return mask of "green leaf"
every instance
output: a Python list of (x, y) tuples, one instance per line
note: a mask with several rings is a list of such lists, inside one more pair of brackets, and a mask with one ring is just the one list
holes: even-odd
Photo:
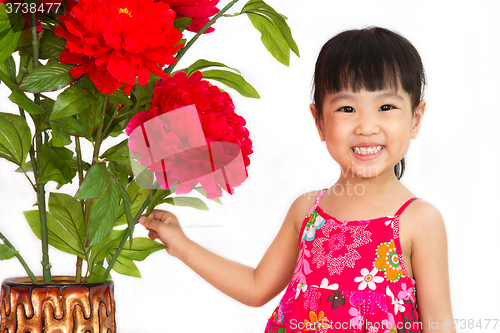
[(134, 160), (130, 159), (132, 169), (135, 176), (135, 180), (139, 186), (150, 189), (152, 189), (155, 180), (155, 176), (153, 172), (152, 172), (147, 168), (143, 166), (138, 162)]
[(46, 144), (45, 144), (40, 147), (38, 152), (40, 157), (40, 175), (39, 182), (44, 184), (50, 181), (56, 181), (60, 186), (71, 182), (76, 175), (76, 171), (71, 168), (73, 152), (66, 148), (52, 147)]
[(107, 188), (110, 182), (111, 176), (108, 171), (105, 164), (100, 163), (91, 167), (85, 176), (84, 180), (74, 198), (78, 200), (83, 199), (93, 199), (101, 197), (104, 192)]
[(130, 158), (130, 153), (128, 145), (128, 138), (116, 145), (111, 147), (103, 153), (100, 157), (105, 160), (111, 162), (116, 162), (122, 169), (121, 171), (129, 175), (133, 175), (131, 163)]
[(190, 17), (180, 17), (182, 18), (175, 19), (174, 22), (174, 27), (181, 33), (191, 24), (192, 18)]
[(201, 199), (193, 197), (175, 196), (177, 197), (173, 197), (167, 198), (161, 201), (161, 203), (166, 203), (177, 206), (186, 206), (201, 210), (205, 210), (208, 211), (209, 209), (207, 205)]
[(47, 97), (42, 99), (41, 98), (40, 104), (42, 105), (40, 105), (46, 112), (50, 114), (52, 112), (55, 102), (53, 99)]
[(189, 68), (178, 70), (184, 72), (189, 76), (193, 73), (197, 71), (200, 71), (206, 68), (211, 67), (223, 67), (228, 68), (238, 73), (240, 73), (240, 71), (235, 68), (230, 67), (222, 63), (218, 62), (213, 62), (202, 59), (199, 59), (194, 63), (188, 67)]
[(83, 124), (73, 117), (67, 117), (60, 119), (52, 121), (50, 122), (54, 124), (55, 124), (63, 130), (69, 134), (75, 136), (84, 137), (90, 139), (87, 130), (83, 125)]
[(79, 122), (84, 124), (87, 133), (87, 137), (92, 137), (94, 132), (98, 127), (102, 120), (101, 109), (102, 111), (102, 105), (104, 101), (104, 94), (99, 94), (92, 98), (90, 108), (79, 114), (77, 118)]
[(158, 189), (157, 189), (153, 197), (152, 203), (153, 207), (154, 207), (164, 202), (164, 199), (171, 195), (171, 194), (175, 192), (175, 189), (171, 188), (172, 189), (164, 189), (160, 188)]
[(63, 231), (68, 234), (74, 242), (71, 247), (81, 252), (84, 252), (85, 242), (85, 231), (84, 218), (81, 204), (71, 196), (63, 193), (50, 193), (48, 204), (50, 213), (59, 223), (63, 227), (52, 231), (61, 238), (64, 236), (57, 233)]
[(8, 113), (0, 113), (0, 156), (23, 168), (25, 167), (26, 158), (31, 147), (31, 132), (25, 119), (20, 116)]
[[(120, 255), (117, 260), (116, 260), (112, 269), (118, 273), (123, 275), (141, 278), (141, 275), (139, 270), (133, 261), (129, 259), (124, 258)], [(108, 258), (108, 262), (109, 262), (113, 259), (109, 258)]]
[[(140, 187), (136, 184), (135, 180), (128, 185), (127, 190), (131, 203), (131, 210), (132, 216), (136, 216), (145, 201), (150, 194), (151, 190)], [(115, 221), (115, 226), (123, 225), (127, 223), (127, 218), (125, 214), (125, 209), (122, 204), (119, 209), (118, 218), (116, 222)]]
[(71, 86), (58, 95), (57, 100), (56, 100), (51, 114), (50, 115), (49, 120), (54, 120), (74, 115), (89, 109), (91, 103), (92, 97), (83, 89), (75, 85)]
[(148, 86), (142, 86), (138, 84), (134, 85), (132, 89), (132, 93), (134, 104), (134, 108), (138, 112), (143, 111), (149, 109), (156, 84), (159, 79), (160, 78), (154, 75), (152, 73), (150, 79), (148, 82)]
[(5, 4), (4, 6), (3, 2), (0, 6), (0, 63), (4, 63), (9, 56), (14, 52), (17, 46), (17, 43), (21, 34), (20, 29), (16, 29), (18, 21), (23, 19), (18, 16), (12, 16), (12, 19), (15, 20), (13, 28), (6, 12)]
[(218, 81), (224, 84), (229, 87), (234, 89), (242, 95), (242, 96), (254, 98), (260, 98), (260, 97), (256, 90), (239, 74), (228, 71), (222, 70), (208, 70), (202, 72), (205, 79), (210, 79)]
[(92, 247), (91, 248), (91, 252), (89, 261), (89, 265), (92, 265), (103, 260), (111, 254), (109, 253), (119, 245), (127, 230), (112, 230), (109, 236), (105, 238), (102, 242)]
[(58, 90), (76, 81), (70, 73), (71, 68), (75, 66), (59, 63), (57, 64), (51, 64), (38, 67), (32, 71), (29, 75), (25, 77), (19, 87), (20, 90), (36, 93)]
[(17, 84), (14, 83), (6, 72), (2, 71), (0, 71), (0, 81), (4, 82), (9, 88), (12, 91), (17, 91)]
[[(27, 74), (33, 69), (33, 58), (30, 54), (25, 51), (21, 49), (19, 52), (20, 59), (19, 64), (19, 70), (18, 74), (16, 78), (16, 85), (17, 83), (18, 82), (22, 82), (22, 81)], [(30, 40), (31, 42), (31, 38), (30, 36)], [(18, 46), (19, 48), (19, 43)]]
[(142, 261), (148, 257), (151, 254), (160, 250), (167, 249), (168, 247), (161, 244), (148, 238), (139, 237), (141, 238), (134, 238), (131, 249), (128, 241), (126, 242), (120, 254), (120, 256), (128, 259), (138, 261)]
[(88, 230), (89, 246), (96, 245), (106, 238), (110, 234), (117, 216), (119, 204), (119, 198), (118, 189), (115, 181), (108, 175), (107, 187), (102, 196), (98, 199), (93, 208), (91, 213)]
[(111, 159), (114, 157), (129, 157), (128, 139), (124, 139), (124, 140), (117, 144), (107, 149), (104, 153), (100, 155), (100, 158), (107, 159)]
[(287, 42), (290, 49), (300, 58), (299, 50), (292, 36), (291, 31), (286, 21), (286, 17), (283, 15), (277, 12), (270, 6), (263, 1), (259, 0), (250, 0), (243, 8), (242, 12), (255, 11), (270, 18), (278, 28), (280, 30), (281, 34)]
[[(70, 254), (79, 256), (83, 259), (85, 259), (84, 253), (73, 247), (77, 247), (73, 239), (63, 228), (49, 212), (46, 213), (47, 218), (47, 222), (48, 236), (49, 244), (59, 250)], [(37, 210), (32, 210), (30, 211), (25, 211), (24, 214), (27, 221), (31, 229), (36, 236), (40, 239), (41, 237), (41, 231), (39, 211)]]
[(9, 70), (7, 66), (6, 62), (2, 63), (0, 63), (0, 73), (1, 71), (4, 75), (8, 75), (9, 74)]
[(287, 66), (289, 65), (290, 49), (288, 43), (282, 35), (278, 27), (274, 23), (271, 19), (263, 15), (252, 12), (248, 12), (247, 15), (253, 25), (261, 34), (261, 40), (264, 45), (269, 52), (275, 57), (275, 59)]
[(14, 257), (18, 254), (18, 251), (16, 251), (8, 246), (4, 244), (0, 244), (0, 260), (6, 260), (10, 259)]
[(66, 40), (62, 38), (57, 36), (53, 31), (49, 30), (44, 30), (43, 36), (40, 39), (40, 59), (59, 58), (62, 53), (66, 47)]
[(116, 185), (119, 191), (120, 195), (122, 199), (123, 205), (128, 226), (129, 234), (129, 239), (132, 240), (134, 229), (136, 222), (133, 217), (132, 215), (131, 208), (131, 200), (126, 190), (120, 181), (116, 180)]
[(125, 105), (133, 105), (133, 103), (122, 91), (118, 90), (110, 95), (109, 96), (109, 101), (115, 103)]
[[(200, 186), (196, 186), (198, 187), (193, 188), (201, 194), (206, 198), (207, 198), (207, 192)], [(209, 200), (211, 200), (221, 205), (222, 205), (222, 200), (221, 202), (220, 198), (216, 198), (212, 199)]]
[(16, 104), (20, 107), (26, 111), (31, 114), (41, 114), (45, 113), (45, 110), (40, 106), (35, 103), (22, 92), (20, 92), (15, 90), (9, 95), (9, 100)]
[[(119, 182), (125, 187), (128, 185), (129, 181), (129, 176), (128, 174), (123, 172), (123, 168), (121, 168), (118, 164), (114, 162), (110, 162), (109, 164), (108, 162), (108, 169), (111, 174), (116, 177)], [(122, 207), (121, 205), (120, 208)]]
[(109, 279), (111, 279), (111, 276), (107, 271), (101, 264), (96, 264), (93, 268), (92, 274), (84, 281), (87, 283), (96, 283), (103, 282)]
[(70, 135), (65, 131), (58, 126), (53, 124), (51, 127), (52, 131), (52, 140), (55, 147), (62, 147), (71, 144), (72, 142)]

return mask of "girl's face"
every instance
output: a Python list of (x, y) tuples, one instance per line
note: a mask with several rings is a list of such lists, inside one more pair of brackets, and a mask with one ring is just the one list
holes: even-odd
[[(410, 140), (416, 138), (420, 127), (425, 108), (425, 100), (421, 101), (412, 116), (410, 95), (401, 88), (397, 90), (390, 89), (371, 92), (372, 91), (361, 90), (357, 92), (350, 90), (327, 94), (323, 103), (323, 120), (318, 125), (318, 130), (322, 141), (325, 141), (330, 154), (341, 167), (343, 175), (364, 178), (378, 177), (382, 175), (394, 175), (394, 167), (404, 156), (409, 148)], [(311, 104), (311, 111), (314, 117), (315, 104)]]

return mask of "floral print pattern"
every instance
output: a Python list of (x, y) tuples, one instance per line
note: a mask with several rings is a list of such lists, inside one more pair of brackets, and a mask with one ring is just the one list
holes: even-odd
[(316, 268), (320, 268), (326, 264), (330, 275), (341, 274), (345, 267), (353, 268), (357, 260), (361, 258), (357, 248), (362, 246), (371, 242), (371, 232), (364, 230), (368, 225), (339, 226), (331, 220), (322, 227), (324, 237), (319, 237), (314, 240), (313, 247), (311, 251), (313, 255), (312, 264), (316, 264)]
[(345, 299), (341, 291), (339, 290), (334, 290), (336, 291), (332, 291), (332, 293), (328, 298), (328, 302), (331, 302), (332, 304), (332, 309), (336, 309), (337, 308), (341, 305), (344, 305), (345, 303)]
[(401, 283), (402, 291), (399, 291), (398, 296), (398, 298), (405, 300), (410, 300), (413, 302), (415, 302), (414, 291), (413, 285), (408, 288), (406, 287), (406, 283)]
[(314, 240), (315, 236), (316, 230), (321, 228), (324, 224), (326, 220), (317, 214), (319, 213), (315, 210), (310, 214), (306, 216), (307, 221), (306, 224), (305, 228), (303, 232), (302, 242), (305, 240), (310, 241)]
[(382, 327), (386, 329), (383, 333), (398, 333), (396, 327), (396, 325), (394, 317), (390, 312), (388, 315), (388, 319), (384, 319), (382, 322)]
[(317, 315), (315, 311), (310, 311), (309, 316), (309, 320), (305, 319), (303, 323), (304, 325), (304, 331), (322, 331), (322, 329), (328, 329), (329, 327), (328, 320), (325, 315), (323, 311), (320, 311)]
[(354, 307), (351, 307), (349, 311), (349, 313), (352, 317), (350, 320), (350, 327), (356, 327), (359, 329), (361, 329), (361, 327), (364, 321), (364, 319), (362, 315), (358, 309)]
[(376, 276), (378, 270), (377, 268), (373, 268), (371, 272), (367, 270), (369, 269), (364, 268), (362, 269), (361, 270), (361, 275), (363, 276), (359, 276), (354, 279), (355, 282), (361, 282), (359, 285), (358, 289), (360, 290), (364, 290), (367, 286), (372, 290), (376, 290), (376, 284), (374, 283), (379, 283), (383, 281), (383, 277), (379, 276)]
[(307, 288), (307, 289), (304, 294), (304, 302), (303, 304), (305, 309), (309, 309), (315, 311), (319, 310), (318, 309), (321, 293), (318, 288), (313, 287), (311, 288)]
[(303, 284), (307, 284), (307, 282), (306, 275), (310, 274), (312, 271), (310, 267), (309, 261), (306, 259), (311, 256), (311, 251), (307, 249), (307, 245), (305, 245), (301, 247), (296, 265), (293, 276), (292, 281), (296, 281)]
[(392, 292), (389, 287), (388, 285), (386, 289), (386, 294), (391, 297), (392, 303), (393, 306), (394, 304), (394, 313), (396, 314), (399, 312), (403, 312), (405, 311), (405, 307), (403, 305), (404, 301), (400, 299), (394, 297), (393, 293)]
[(389, 242), (383, 242), (377, 247), (376, 252), (377, 257), (374, 262), (374, 267), (380, 270), (385, 271), (385, 276), (389, 281), (394, 282), (399, 281), (400, 277), (404, 276), (395, 244), (394, 238)]

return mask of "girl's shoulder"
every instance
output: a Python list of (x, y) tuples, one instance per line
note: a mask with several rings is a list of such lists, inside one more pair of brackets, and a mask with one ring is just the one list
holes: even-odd
[(442, 234), (445, 233), (445, 227), (443, 218), (439, 210), (432, 204), (422, 199), (414, 200), (408, 205), (399, 218), (399, 223), (405, 227), (411, 234), (412, 241), (424, 241), (430, 235)]
[(323, 190), (316, 190), (308, 192), (302, 194), (296, 198), (290, 207), (288, 214), (293, 222), (295, 229), (299, 232), (303, 223), (304, 219), (308, 213), (315, 204), (318, 197)]
[(425, 224), (429, 224), (438, 223), (443, 220), (442, 215), (436, 207), (430, 203), (422, 199), (418, 198), (418, 200), (413, 200), (406, 208), (401, 215), (404, 219), (412, 221), (414, 223)]

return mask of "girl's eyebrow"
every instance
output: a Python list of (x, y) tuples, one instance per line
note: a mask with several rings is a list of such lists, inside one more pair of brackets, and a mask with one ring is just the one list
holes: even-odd
[(404, 98), (396, 92), (394, 91), (388, 91), (381, 94), (382, 95), (376, 96), (380, 99), (387, 98), (395, 98), (401, 101), (404, 101)]
[[(345, 92), (341, 92), (337, 94), (330, 100), (330, 104), (332, 104), (340, 100), (342, 100), (353, 101), (357, 99), (357, 97), (355, 93)], [(374, 97), (377, 99), (393, 98), (397, 99), (401, 101), (404, 101), (404, 99), (401, 95), (394, 91), (385, 91)]]
[(356, 98), (352, 93), (342, 92), (337, 94), (331, 99), (330, 104), (332, 104), (340, 100), (356, 100)]

